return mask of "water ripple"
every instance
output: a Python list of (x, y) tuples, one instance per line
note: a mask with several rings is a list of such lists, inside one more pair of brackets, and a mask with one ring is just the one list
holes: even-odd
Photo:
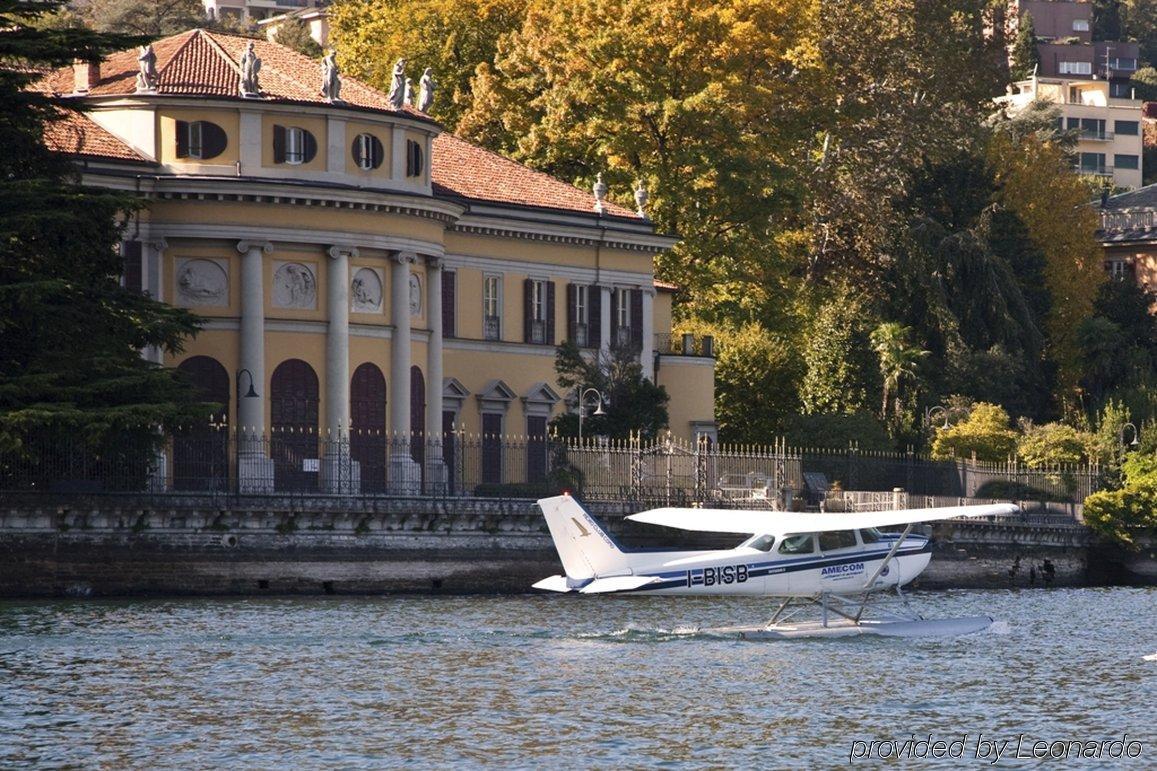
[(698, 633), (698, 628), (766, 619), (767, 601), (711, 598), (430, 597), (46, 602), (0, 603), (0, 768), (30, 765), (125, 767), (281, 766), (353, 768), (405, 766), (539, 768), (546, 766), (828, 766), (847, 762), (852, 740), (969, 737), (1100, 740), (1128, 734), (1146, 747), (1136, 767), (1153, 767), (1157, 757), (1147, 706), (1157, 702), (1156, 590), (1148, 589), (1075, 590), (924, 593), (914, 599), (928, 616), (991, 614), (1001, 620), (985, 633), (950, 639), (855, 639), (752, 643)]

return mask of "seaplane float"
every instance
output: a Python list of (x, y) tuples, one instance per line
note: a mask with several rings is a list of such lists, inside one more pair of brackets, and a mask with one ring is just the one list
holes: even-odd
[[(566, 575), (554, 575), (533, 584), (538, 590), (584, 594), (743, 595), (769, 597), (779, 605), (766, 624), (698, 629), (700, 633), (752, 639), (869, 635), (905, 637), (962, 635), (980, 631), (994, 623), (990, 616), (927, 619), (912, 611), (902, 588), (921, 574), (931, 560), (931, 539), (911, 532), (916, 524), (937, 520), (1011, 514), (1019, 510), (1014, 504), (998, 504), (850, 513), (822, 513), (684, 508), (658, 508), (626, 516), (631, 521), (689, 531), (748, 535), (738, 546), (730, 549), (682, 551), (626, 548), (572, 496), (566, 494), (538, 500)], [(881, 531), (903, 525), (901, 532)]]

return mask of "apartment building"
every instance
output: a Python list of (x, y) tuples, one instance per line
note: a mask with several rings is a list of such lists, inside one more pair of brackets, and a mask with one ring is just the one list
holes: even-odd
[(1068, 77), (1035, 77), (1010, 85), (1010, 93), (994, 100), (1012, 116), (1036, 100), (1044, 100), (1058, 105), (1060, 110), (1059, 129), (1079, 132), (1073, 160), (1074, 166), (1080, 172), (1112, 180), (1115, 186), (1131, 190), (1142, 186), (1142, 101), (1133, 98), (1114, 96), (1111, 81)]

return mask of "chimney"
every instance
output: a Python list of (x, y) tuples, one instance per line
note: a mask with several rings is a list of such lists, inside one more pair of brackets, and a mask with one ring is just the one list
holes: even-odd
[(75, 60), (73, 65), (74, 73), (74, 93), (87, 93), (100, 82), (100, 60), (90, 61)]

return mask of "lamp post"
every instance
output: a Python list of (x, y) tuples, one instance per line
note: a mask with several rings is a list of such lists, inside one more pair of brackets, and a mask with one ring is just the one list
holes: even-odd
[[(1134, 424), (1129, 422), (1122, 425), (1119, 430), (1119, 443), (1122, 448), (1123, 453), (1128, 451), (1131, 448), (1135, 449), (1140, 446), (1138, 430)], [(1126, 444), (1125, 439), (1125, 435), (1126, 429), (1132, 429), (1132, 441)]]
[(924, 414), (924, 422), (926, 428), (931, 428), (931, 424), (934, 416), (938, 413), (943, 414), (944, 422), (942, 428), (948, 428), (949, 424), (949, 412), (947, 408), (941, 405), (936, 405), (925, 409)]
[(236, 379), (237, 391), (239, 395), (241, 391), (241, 376), (244, 374), (249, 376), (249, 386), (247, 391), (243, 396), (243, 398), (257, 398), (259, 394), (255, 391), (253, 373), (248, 369), (244, 368), (237, 371)]
[(579, 419), (578, 432), (578, 438), (581, 444), (582, 436), (582, 428), (585, 408), (584, 401), (589, 394), (594, 393), (598, 398), (595, 411), (591, 414), (594, 416), (601, 416), (606, 414), (602, 407), (606, 399), (602, 392), (592, 387), (588, 387), (580, 393), (578, 401), (578, 415)]

